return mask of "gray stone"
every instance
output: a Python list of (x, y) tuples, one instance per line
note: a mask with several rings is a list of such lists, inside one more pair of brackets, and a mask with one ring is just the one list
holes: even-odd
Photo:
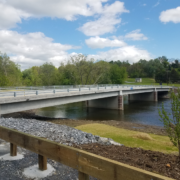
[(108, 145), (112, 144), (115, 145), (119, 145), (121, 144), (115, 142), (111, 139), (102, 137), (96, 136), (90, 133), (88, 133), (78, 130), (74, 128), (63, 125), (58, 125), (53, 123), (42, 121), (35, 120), (31, 119), (7, 118), (0, 118), (0, 126), (3, 126), (8, 128), (15, 129), (22, 132), (36, 136), (41, 137), (66, 145), (72, 146), (72, 144), (79, 144), (98, 143)]

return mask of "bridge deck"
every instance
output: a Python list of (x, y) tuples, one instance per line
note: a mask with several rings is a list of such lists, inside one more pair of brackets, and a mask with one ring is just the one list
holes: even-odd
[(170, 87), (164, 86), (166, 87), (156, 86), (145, 86), (141, 87), (137, 86), (113, 86), (112, 87), (108, 87), (86, 88), (81, 88), (61, 89), (39, 90), (34, 91), (34, 90), (25, 91), (7, 92), (1, 92), (0, 95), (0, 114), (4, 114), (21, 111), (46, 107), (59, 105), (77, 102), (84, 101), (100, 99), (107, 98), (116, 97), (131, 94), (136, 94), (147, 93), (163, 91), (165, 92), (169, 91)]

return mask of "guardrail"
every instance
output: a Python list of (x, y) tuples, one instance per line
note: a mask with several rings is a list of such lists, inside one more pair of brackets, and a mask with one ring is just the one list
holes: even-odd
[(63, 86), (63, 88), (59, 88), (59, 86), (53, 86), (53, 89), (51, 85), (49, 88), (49, 89), (38, 90), (30, 89), (31, 90), (18, 89), (14, 90), (12, 89), (8, 91), (5, 91), (0, 88), (0, 98), (3, 97), (13, 97), (22, 96), (37, 95), (48, 94), (52, 94), (66, 92), (81, 91), (99, 90), (108, 89), (113, 89), (117, 88), (121, 89), (128, 88), (132, 89), (135, 88), (170, 88), (170, 86), (155, 86), (143, 85), (139, 86), (133, 85), (87, 85), (81, 86), (83, 85), (78, 85), (78, 89), (77, 87), (69, 86)]
[(99, 87), (103, 87), (107, 86), (105, 87), (118, 86), (125, 86), (132, 87), (130, 86), (137, 87), (154, 87), (159, 85), (135, 85), (119, 84), (95, 84), (93, 85), (61, 85), (45, 86), (24, 86), (8, 87), (0, 87), (1, 92), (3, 90), (10, 90), (8, 91), (15, 90), (38, 90), (55, 89), (61, 89), (78, 88), (90, 88), (88, 87), (94, 88)]
[(134, 167), (112, 160), (81, 150), (63, 145), (41, 138), (37, 137), (24, 133), (14, 130), (0, 126), (0, 138), (11, 143), (11, 147), (10, 152), (11, 156), (17, 156), (17, 146), (27, 149), (38, 154), (38, 162), (40, 170), (47, 170), (47, 158), (54, 160), (77, 170), (78, 170), (79, 174), (79, 180), (89, 180), (89, 175), (102, 180), (173, 180), (173, 179), (153, 173)]

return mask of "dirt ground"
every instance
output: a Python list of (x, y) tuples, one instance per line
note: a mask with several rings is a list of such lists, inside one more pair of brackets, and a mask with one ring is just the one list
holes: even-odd
[(139, 148), (131, 148), (123, 146), (119, 146), (111, 145), (111, 146), (96, 144), (90, 144), (86, 145), (82, 145), (80, 146), (74, 145), (74, 147), (87, 151), (94, 154), (98, 155), (114, 160), (139, 168), (152, 172), (166, 176), (175, 179), (179, 180), (180, 178), (180, 159), (178, 156), (174, 155), (169, 155), (159, 152), (152, 151), (148, 150), (144, 150)]

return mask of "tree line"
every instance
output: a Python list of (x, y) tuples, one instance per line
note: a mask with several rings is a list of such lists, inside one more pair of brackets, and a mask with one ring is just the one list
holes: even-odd
[(142, 59), (135, 63), (131, 64), (127, 61), (111, 61), (109, 62), (102, 60), (95, 61), (93, 58), (89, 59), (86, 55), (80, 54), (73, 56), (65, 63), (61, 63), (59, 67), (55, 67), (52, 63), (47, 62), (40, 66), (34, 66), (25, 70), (21, 71), (19, 65), (12, 61), (10, 59), (6, 54), (0, 53), (0, 86), (38, 86), (61, 85), (75, 85), (79, 84), (83, 85), (92, 84), (123, 84), (128, 77), (135, 78), (142, 77), (140, 78), (146, 77), (155, 78), (156, 82), (180, 82), (180, 65), (178, 60), (171, 62), (164, 56), (148, 61)]
[(153, 59), (152, 59), (148, 61), (146, 60), (142, 60), (142, 59), (135, 63), (131, 64), (127, 61), (126, 62), (116, 61), (110, 61), (111, 64), (116, 64), (121, 67), (126, 67), (128, 77), (135, 78), (153, 78), (158, 83), (162, 82), (163, 83), (176, 83), (180, 82), (180, 64), (178, 59), (171, 61), (169, 60), (164, 56)]
[(11, 62), (10, 58), (5, 54), (0, 53), (0, 86), (17, 86), (21, 85), (28, 86), (34, 86), (65, 85), (75, 85), (79, 84), (83, 85), (92, 84), (120, 84), (124, 83), (124, 82), (127, 77), (127, 72), (125, 67), (120, 67), (116, 64), (111, 64), (105, 61), (96, 61), (92, 58), (89, 60), (87, 56), (80, 54), (73, 56), (66, 63), (61, 63), (59, 67), (55, 67), (52, 63), (47, 62), (40, 66), (34, 66), (30, 68), (23, 71), (20, 70), (20, 66), (12, 61)]

